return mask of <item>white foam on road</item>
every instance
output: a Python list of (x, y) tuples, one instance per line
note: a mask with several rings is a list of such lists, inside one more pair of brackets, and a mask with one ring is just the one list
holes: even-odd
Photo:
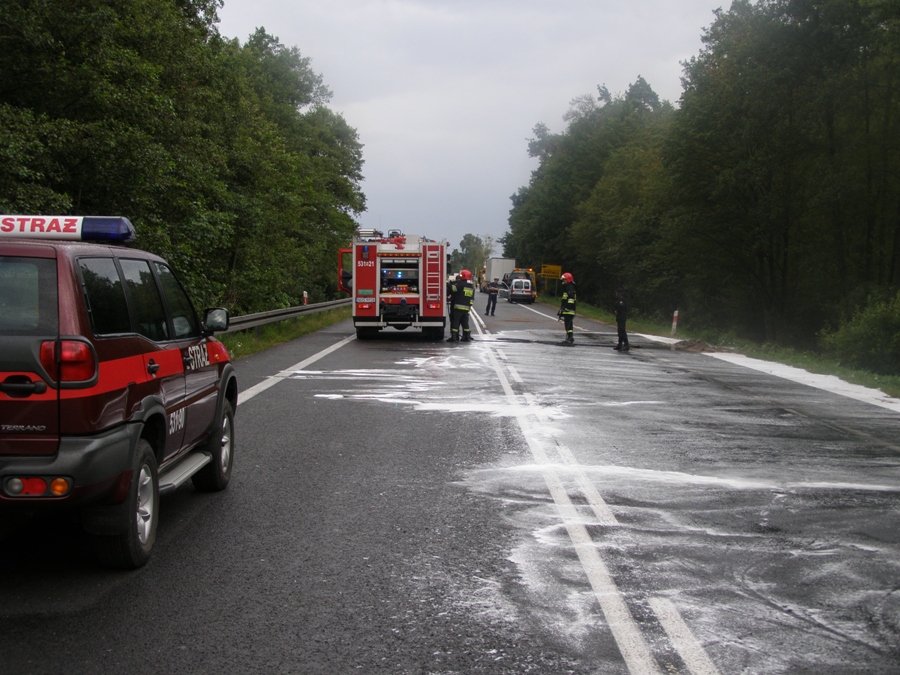
[[(882, 492), (900, 492), (900, 475), (896, 483), (866, 483), (850, 481), (824, 481), (818, 480), (794, 481), (780, 481), (768, 478), (729, 477), (692, 474), (682, 472), (657, 470), (615, 465), (529, 464), (505, 468), (507, 472), (543, 472), (550, 469), (560, 472), (577, 470), (597, 481), (611, 481), (615, 483), (623, 483), (625, 478), (629, 481), (641, 481), (674, 486), (691, 486), (721, 488), (736, 490), (761, 490), (772, 491), (809, 489), (814, 490), (852, 490)], [(891, 478), (885, 474), (884, 479)]]
[[(802, 369), (779, 363), (757, 359), (734, 353), (718, 352), (702, 352), (706, 355), (737, 365), (840, 395), (900, 413), (900, 399), (889, 396), (879, 390), (848, 383), (833, 375), (814, 374)], [(645, 334), (636, 334), (649, 340), (673, 345), (679, 342), (679, 339)]]
[[(381, 393), (315, 394), (314, 398), (335, 399), (366, 400), (392, 404), (402, 404), (411, 406), (415, 411), (432, 411), (452, 413), (482, 413), (497, 417), (520, 417), (533, 415), (532, 411), (518, 404), (503, 401), (497, 402), (484, 402), (472, 401), (462, 398), (458, 401), (446, 400), (431, 402), (422, 401), (408, 398), (408, 392), (399, 390), (395, 393)], [(548, 419), (563, 419), (571, 416), (556, 408), (549, 408), (544, 411)]]
[(846, 382), (833, 375), (823, 375), (811, 373), (801, 369), (786, 365), (752, 358), (738, 354), (715, 352), (706, 355), (731, 363), (827, 391), (884, 408), (900, 414), (900, 399), (891, 397), (880, 391)]

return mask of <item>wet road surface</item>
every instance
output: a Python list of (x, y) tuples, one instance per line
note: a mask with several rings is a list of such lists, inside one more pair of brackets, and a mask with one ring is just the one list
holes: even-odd
[(630, 353), (614, 352), (615, 328), (577, 318), (576, 345), (566, 347), (552, 308), (500, 304), (496, 317), (473, 318), (475, 342), (453, 346), (394, 331), (368, 341), (353, 340), (349, 321), (237, 363), (243, 394), (237, 416), (238, 452), (233, 483), (222, 495), (199, 495), (188, 485), (163, 500), (157, 548), (147, 568), (126, 574), (98, 571), (72, 525), (53, 520), (5, 538), (0, 553), (0, 653), (13, 672), (55, 672), (516, 673), (896, 673), (900, 667), (900, 455), (900, 412), (635, 335)]

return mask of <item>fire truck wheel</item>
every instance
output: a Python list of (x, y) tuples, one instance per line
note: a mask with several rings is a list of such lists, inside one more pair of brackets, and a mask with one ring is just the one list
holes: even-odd
[(357, 339), (362, 340), (366, 340), (374, 338), (378, 333), (378, 328), (357, 328), (356, 331), (357, 335)]

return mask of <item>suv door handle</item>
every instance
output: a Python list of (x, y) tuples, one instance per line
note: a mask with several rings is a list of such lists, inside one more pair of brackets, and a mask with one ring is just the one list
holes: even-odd
[(28, 396), (32, 394), (43, 394), (48, 389), (46, 384), (43, 380), (33, 381), (34, 382), (16, 383), (8, 382), (0, 383), (0, 391), (13, 396)]
[(160, 365), (155, 363), (152, 358), (148, 361), (147, 369), (150, 374), (155, 376), (159, 369), (160, 369)]

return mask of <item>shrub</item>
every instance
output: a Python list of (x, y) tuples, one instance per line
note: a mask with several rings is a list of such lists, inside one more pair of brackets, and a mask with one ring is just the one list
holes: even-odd
[(871, 298), (866, 306), (858, 311), (852, 318), (833, 331), (823, 331), (820, 338), (821, 345), (826, 352), (844, 364), (868, 370), (875, 373), (890, 375), (900, 375), (900, 291), (893, 299), (881, 300)]

